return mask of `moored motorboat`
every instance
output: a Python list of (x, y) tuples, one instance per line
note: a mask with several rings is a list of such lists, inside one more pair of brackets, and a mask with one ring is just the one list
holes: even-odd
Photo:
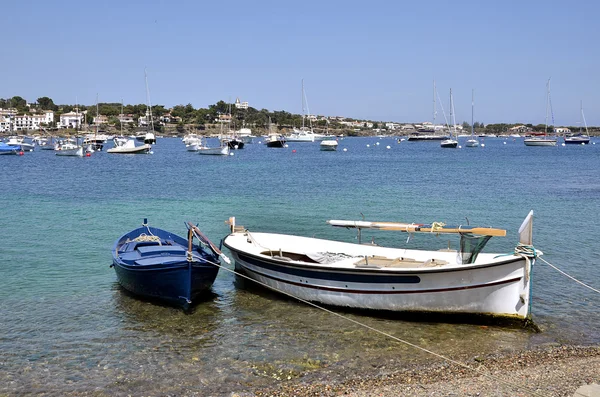
[(542, 254), (532, 248), (532, 226), (533, 212), (530, 212), (519, 230), (520, 243), (517, 250), (509, 254), (493, 254), (480, 252), (492, 236), (505, 236), (506, 230), (465, 226), (450, 227), (437, 222), (430, 225), (355, 221), (327, 221), (334, 226), (353, 228), (361, 229), (394, 230), (412, 233), (425, 232), (433, 235), (452, 233), (460, 235), (460, 251), (413, 250), (362, 244), (351, 243), (281, 234), (252, 232), (235, 225), (235, 218), (230, 219), (232, 230), (223, 243), (232, 253), (237, 271), (274, 290), (305, 300), (324, 304), (351, 308), (409, 312), (431, 312), (447, 314), (476, 314), (524, 319), (530, 316), (531, 270), (536, 256)]
[[(114, 267), (119, 284), (128, 291), (141, 297), (158, 300), (187, 309), (196, 298), (210, 289), (218, 273), (221, 258), (228, 260), (212, 242), (193, 224), (187, 222), (188, 234), (187, 239), (161, 229), (148, 226), (146, 218), (142, 227), (133, 230), (120, 237), (115, 243), (112, 250), (113, 260), (111, 267)], [(198, 245), (193, 242), (194, 237), (198, 239)]]
[(327, 139), (320, 142), (320, 150), (323, 151), (335, 151), (337, 150), (338, 142), (336, 139)]
[(135, 140), (133, 139), (129, 139), (124, 142), (115, 138), (114, 141), (115, 146), (107, 150), (107, 153), (133, 154), (143, 154), (150, 153), (151, 145), (149, 144), (136, 145)]
[(285, 147), (286, 143), (285, 137), (281, 135), (275, 134), (271, 134), (266, 138), (265, 143), (267, 147), (276, 148), (281, 148)]

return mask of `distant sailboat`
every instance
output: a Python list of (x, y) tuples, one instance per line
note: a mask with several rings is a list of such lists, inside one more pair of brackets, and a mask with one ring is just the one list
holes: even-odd
[(479, 146), (479, 142), (476, 138), (474, 134), (474, 90), (472, 90), (472, 112), (471, 133), (471, 137), (466, 141), (465, 146), (468, 147), (477, 147)]
[[(590, 140), (588, 129), (583, 110), (582, 101), (581, 102), (581, 119), (579, 133), (575, 134), (569, 134), (564, 137), (565, 144), (588, 144)], [(583, 123), (585, 127), (585, 134), (582, 132), (581, 123)]]
[(548, 122), (548, 111), (552, 112), (552, 123), (554, 127), (554, 119), (552, 109), (550, 93), (550, 77), (547, 82), (547, 94), (546, 109), (545, 126), (544, 135), (541, 137), (534, 137), (523, 140), (526, 146), (556, 146), (557, 141), (556, 138), (550, 137), (547, 136)]
[(430, 127), (426, 123), (420, 128), (415, 132), (408, 136), (407, 141), (438, 141), (443, 140), (449, 138), (442, 134), (436, 134), (436, 114), (437, 116), (436, 97), (437, 93), (435, 80), (433, 80), (433, 114), (432, 123)]
[(450, 117), (452, 124), (450, 131), (450, 137), (444, 140), (439, 144), (443, 148), (457, 148), (458, 142), (456, 139), (457, 134), (456, 129), (456, 123), (454, 113), (454, 107), (453, 102), (452, 89), (450, 89)]

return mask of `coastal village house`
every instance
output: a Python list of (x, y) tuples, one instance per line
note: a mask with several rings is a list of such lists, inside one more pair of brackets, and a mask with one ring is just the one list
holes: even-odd
[(60, 115), (60, 119), (58, 127), (61, 128), (80, 128), (84, 118), (84, 114), (76, 112), (68, 112)]
[(231, 123), (231, 115), (227, 114), (220, 114), (216, 120), (215, 118), (215, 122), (224, 123)]
[(558, 127), (554, 129), (554, 132), (557, 134), (567, 134), (571, 133), (570, 129), (565, 127)]
[(511, 127), (509, 130), (510, 133), (514, 133), (517, 134), (529, 132), (531, 131), (531, 128), (528, 127), (524, 125), (516, 125), (518, 126)]
[(146, 111), (146, 113), (144, 116), (140, 116), (138, 119), (138, 126), (140, 127), (144, 127), (149, 125), (150, 123), (150, 121), (154, 121), (154, 117), (153, 115), (151, 119), (150, 112), (151, 111)]
[(108, 124), (108, 117), (104, 115), (99, 115), (93, 118), (93, 122), (95, 125)]
[(4, 132), (12, 130), (11, 129), (10, 125), (11, 125), (9, 117), (0, 116), (0, 132)]
[(135, 122), (133, 114), (119, 114), (118, 117), (120, 123), (123, 124), (132, 124)]

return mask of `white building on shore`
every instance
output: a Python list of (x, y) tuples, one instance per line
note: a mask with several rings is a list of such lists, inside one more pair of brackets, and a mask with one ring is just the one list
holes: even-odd
[(0, 132), (4, 132), (11, 131), (11, 121), (9, 117), (7, 117), (0, 115)]
[(58, 127), (61, 128), (80, 128), (82, 124), (84, 115), (82, 113), (74, 112), (68, 112), (60, 115), (60, 121)]
[(249, 105), (247, 101), (241, 102), (239, 98), (240, 97), (237, 97), (235, 103), (235, 107), (238, 109), (248, 109)]
[(44, 111), (44, 113), (35, 114), (17, 115), (12, 118), (12, 131), (39, 130), (42, 125), (49, 126), (54, 120), (54, 111)]

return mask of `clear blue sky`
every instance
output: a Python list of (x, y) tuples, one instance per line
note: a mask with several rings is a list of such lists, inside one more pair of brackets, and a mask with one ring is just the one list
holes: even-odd
[(599, 3), (595, 1), (310, 1), (117, 1), (53, 2), (33, 0), (4, 2), (2, 8), (3, 55), (0, 62), (0, 97), (19, 95), (31, 102), (44, 95), (52, 98), (56, 104), (73, 103), (93, 104), (98, 93), (100, 102), (145, 103), (144, 70), (146, 66), (152, 103), (170, 106), (190, 103), (195, 107), (205, 107), (220, 100), (247, 100), (252, 107), (301, 113), (301, 78), (304, 82), (310, 113), (376, 120), (416, 122), (431, 120), (433, 78), (447, 113), (449, 91), (452, 87), (458, 123), (471, 120), (471, 90), (475, 88), (475, 121), (487, 123), (506, 122), (545, 123), (546, 81), (551, 76), (551, 95), (556, 125), (577, 125), (582, 101), (588, 125), (600, 125)]

